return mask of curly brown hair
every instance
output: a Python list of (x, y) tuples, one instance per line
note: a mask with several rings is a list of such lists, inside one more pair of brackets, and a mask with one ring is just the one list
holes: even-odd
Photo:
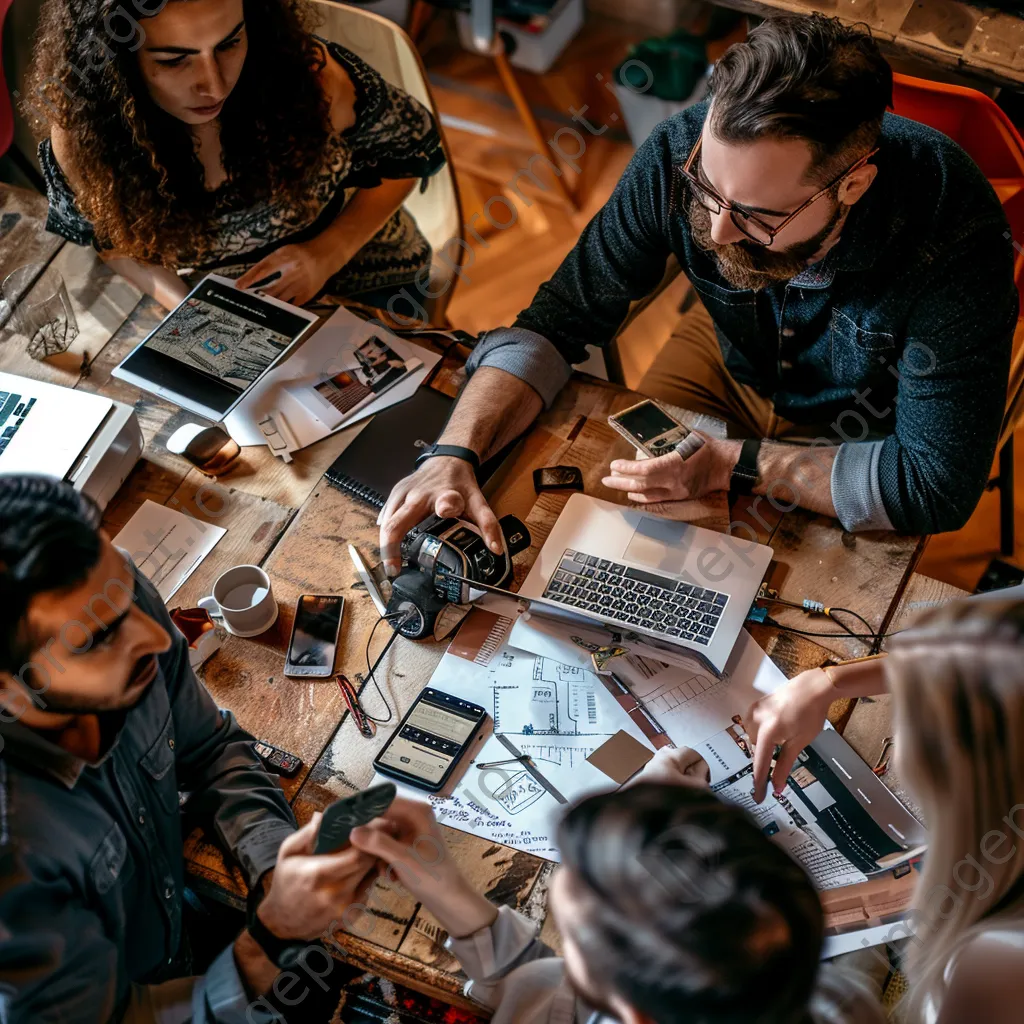
[[(239, 80), (222, 109), (220, 138), (227, 181), (217, 191), (209, 191), (188, 125), (160, 109), (149, 96), (131, 46), (138, 38), (123, 34), (132, 22), (120, 0), (45, 0), (22, 105), (40, 138), (47, 138), (54, 121), (68, 136), (68, 159), (80, 183), (76, 191), (77, 206), (93, 225), (97, 244), (145, 263), (175, 265), (199, 264), (210, 248), (210, 222), (223, 197), (247, 206), (271, 195), (283, 196), (301, 211), (310, 201), (304, 186), (308, 170), (321, 158), (330, 127), (329, 104), (317, 77), (325, 62), (324, 52), (311, 35), (313, 18), (308, 0), (244, 0), (248, 51)], [(168, 0), (135, 1), (134, 8), (156, 16)]]

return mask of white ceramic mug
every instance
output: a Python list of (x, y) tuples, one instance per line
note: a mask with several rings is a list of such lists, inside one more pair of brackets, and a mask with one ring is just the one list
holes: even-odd
[(227, 631), (239, 637), (252, 637), (264, 632), (275, 624), (278, 614), (278, 604), (273, 596), (269, 576), (256, 565), (240, 565), (229, 569), (220, 575), (214, 584), (212, 594), (199, 600), (198, 606), (221, 618)]

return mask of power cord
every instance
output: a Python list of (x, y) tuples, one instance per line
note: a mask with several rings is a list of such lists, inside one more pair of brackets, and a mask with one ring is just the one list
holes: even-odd
[[(417, 615), (416, 609), (410, 608), (380, 616), (374, 624), (368, 637), (365, 652), (367, 667), (367, 674), (358, 690), (353, 690), (352, 696), (346, 694), (346, 688), (342, 684), (342, 691), (360, 730), (365, 735), (372, 735), (372, 729), (366, 730), (363, 723), (388, 724), (394, 719), (394, 712), (375, 677), (375, 672), (395, 641), (401, 635), (400, 628)], [(380, 624), (386, 621), (394, 624), (394, 632), (371, 665), (370, 660), (370, 650), (373, 638)], [(367, 712), (362, 700), (362, 694), (371, 681), (387, 713), (387, 717), (375, 717)]]
[[(864, 617), (851, 609), (827, 606), (822, 602), (807, 598), (799, 603), (786, 600), (763, 591), (756, 600), (760, 602), (777, 604), (802, 610), (810, 615), (820, 615), (828, 618), (844, 632), (820, 632), (803, 630), (783, 624), (774, 619), (763, 610), (764, 614), (756, 617), (755, 621), (789, 632), (799, 635), (818, 638), (841, 638), (846, 635), (863, 642), (872, 648), (888, 637), (894, 635), (897, 631), (882, 634), (876, 631)], [(867, 632), (863, 633), (858, 632), (840, 619), (835, 613), (840, 613), (851, 616), (864, 626)]]

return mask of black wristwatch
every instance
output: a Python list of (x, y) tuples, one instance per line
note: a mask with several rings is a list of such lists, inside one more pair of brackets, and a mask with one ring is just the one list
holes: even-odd
[(420, 454), (416, 460), (417, 466), (429, 458), (438, 456), (459, 458), (470, 463), (475, 472), (480, 469), (480, 459), (476, 452), (471, 449), (461, 446), (438, 444), (433, 444)]
[(758, 456), (762, 443), (761, 439), (748, 439), (743, 443), (739, 459), (732, 473), (730, 483), (730, 490), (733, 494), (746, 495), (751, 495), (759, 479), (758, 466)]
[(294, 939), (282, 939), (269, 930), (257, 914), (257, 910), (265, 894), (261, 881), (250, 887), (247, 900), (246, 928), (250, 935), (267, 957), (274, 965), (283, 970), (289, 969), (297, 963), (303, 951), (310, 944)]

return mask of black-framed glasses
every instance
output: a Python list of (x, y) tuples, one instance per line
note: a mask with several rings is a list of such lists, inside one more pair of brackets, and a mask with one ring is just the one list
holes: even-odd
[(702, 136), (699, 136), (686, 162), (680, 170), (699, 202), (713, 214), (718, 215), (724, 210), (729, 212), (736, 227), (750, 240), (765, 247), (770, 247), (778, 234), (810, 206), (828, 194), (849, 175), (860, 168), (878, 152), (877, 147), (859, 159), (783, 219), (780, 224), (772, 226), (741, 204), (731, 203), (720, 196), (694, 174), (692, 169), (697, 161), (702, 145)]

